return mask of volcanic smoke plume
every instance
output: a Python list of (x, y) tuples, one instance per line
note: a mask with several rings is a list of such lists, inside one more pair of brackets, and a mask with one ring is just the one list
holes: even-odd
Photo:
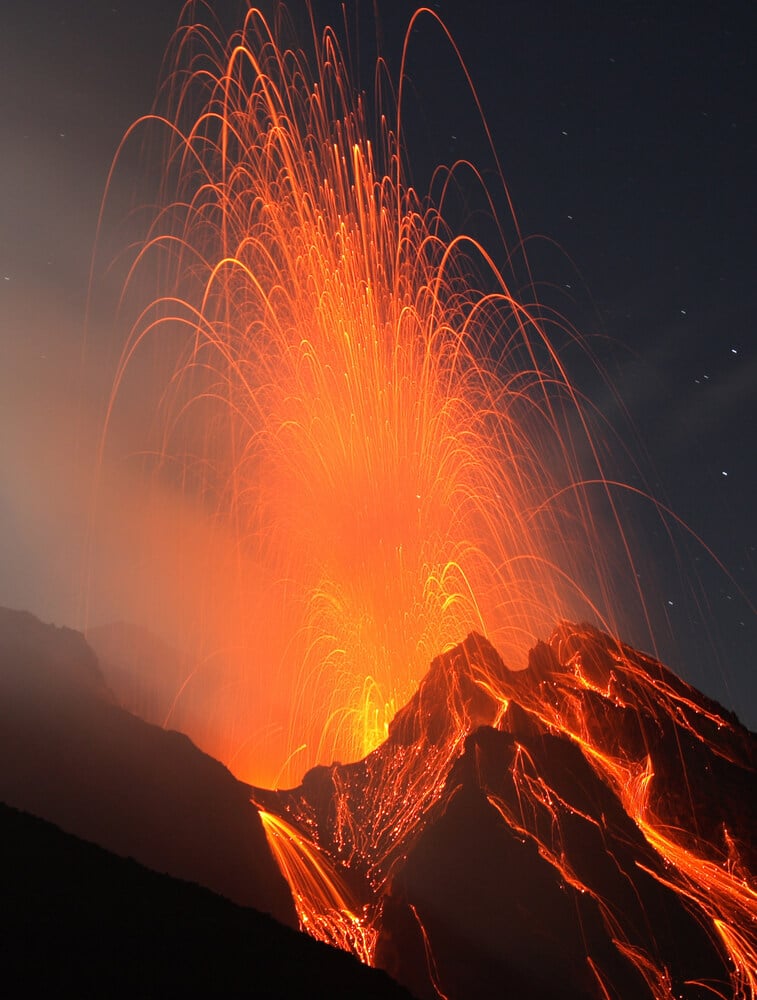
[[(591, 355), (574, 330), (538, 301), (515, 221), (493, 249), (450, 222), (448, 205), (469, 164), (437, 170), (427, 196), (410, 186), (403, 129), (407, 40), (391, 109), (384, 64), (377, 68), (378, 110), (373, 128), (366, 96), (354, 92), (335, 31), (313, 29), (309, 52), (293, 42), (285, 11), (271, 24), (255, 9), (228, 42), (195, 21), (189, 4), (175, 36), (156, 107), (124, 139), (161, 137), (162, 190), (125, 281), (123, 309), (134, 317), (117, 369), (100, 449), (103, 480), (119, 412), (136, 380), (142, 408), (157, 415), (141, 451), (148, 456), (144, 514), (149, 525), (153, 496), (177, 495), (209, 527), (207, 551), (176, 552), (175, 577), (198, 579), (202, 598), (184, 608), (183, 646), (196, 650), (195, 662), (170, 703), (166, 720), (195, 734), (206, 748), (258, 786), (304, 781), (294, 791), (254, 791), (271, 847), (291, 886), (302, 928), (390, 971), (420, 996), (469, 997), (509, 988), (515, 995), (752, 997), (756, 989), (753, 736), (656, 662), (618, 642), (621, 606), (649, 621), (637, 583), (638, 556), (620, 504), (623, 494), (644, 495), (617, 482), (613, 453), (623, 448), (568, 375), (565, 350)], [(475, 170), (475, 186), (493, 213), (494, 199)]]

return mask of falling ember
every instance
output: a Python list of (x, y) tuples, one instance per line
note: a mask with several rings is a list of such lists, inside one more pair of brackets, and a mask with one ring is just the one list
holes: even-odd
[[(211, 526), (214, 559), (203, 565), (204, 593), (190, 637), (201, 653), (174, 699), (168, 721), (179, 726), (185, 702), (200, 697), (199, 741), (257, 785), (293, 784), (307, 768), (339, 760), (356, 763), (314, 769), (299, 790), (255, 793), (273, 853), (291, 884), (303, 929), (375, 963), (392, 906), (406, 915), (420, 936), (434, 990), (443, 990), (422, 908), (400, 902), (393, 880), (428, 825), (454, 807), (450, 775), (468, 759), (470, 739), (479, 726), (492, 727), (505, 768), (490, 776), (486, 746), (476, 746), (476, 787), (489, 817), (506, 827), (600, 915), (602, 939), (653, 997), (671, 997), (670, 974), (644, 931), (632, 935), (592, 880), (564, 859), (562, 828), (582, 821), (591, 835), (601, 820), (571, 803), (540, 767), (527, 733), (562, 739), (616, 798), (645, 839), (643, 872), (626, 872), (640, 905), (648, 880), (686, 901), (733, 963), (736, 995), (753, 997), (757, 905), (734, 838), (710, 858), (693, 838), (696, 822), (662, 815), (654, 795), (655, 761), (601, 728), (587, 704), (641, 711), (658, 698), (662, 722), (704, 742), (707, 726), (729, 724), (667, 685), (619, 645), (601, 671), (567, 625), (551, 639), (548, 677), (526, 668), (534, 643), (560, 620), (588, 618), (617, 633), (609, 552), (621, 552), (627, 577), (636, 580), (634, 556), (617, 507), (595, 411), (570, 383), (559, 344), (582, 344), (542, 306), (511, 291), (516, 279), (474, 237), (452, 231), (444, 211), (456, 168), (438, 172), (433, 198), (419, 196), (406, 179), (401, 113), (384, 108), (376, 132), (369, 131), (365, 97), (354, 92), (334, 31), (313, 32), (314, 57), (286, 46), (285, 18), (273, 27), (254, 9), (227, 45), (193, 20), (190, 5), (173, 42), (174, 67), (161, 90), (167, 108), (135, 124), (133, 131), (157, 127), (166, 135), (162, 200), (128, 274), (126, 305), (151, 281), (161, 293), (140, 311), (122, 352), (109, 407), (103, 450), (132, 369), (144, 355), (169, 367), (159, 393), (155, 477), (182, 491)], [(466, 670), (443, 675), (443, 699), (426, 675), (428, 663), (472, 632), (488, 637), (474, 656), (468, 639)], [(598, 995), (613, 996), (600, 959), (587, 953), (586, 973)], [(597, 539), (600, 518), (615, 539)], [(528, 717), (523, 736), (514, 721)]]

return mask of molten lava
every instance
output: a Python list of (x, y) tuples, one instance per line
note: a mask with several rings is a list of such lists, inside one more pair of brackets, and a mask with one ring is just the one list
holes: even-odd
[[(165, 130), (163, 198), (129, 272), (127, 304), (149, 275), (162, 289), (134, 325), (123, 349), (107, 417), (110, 423), (135, 359), (152, 351), (171, 371), (158, 393), (157, 470), (205, 513), (226, 556), (203, 566), (205, 601), (195, 610), (197, 665), (177, 694), (168, 722), (181, 727), (183, 701), (197, 688), (205, 721), (200, 741), (236, 770), (273, 786), (318, 764), (292, 792), (254, 791), (275, 857), (290, 882), (303, 929), (392, 971), (421, 995), (465, 995), (480, 958), (459, 943), (467, 936), (525, 990), (533, 944), (569, 996), (755, 996), (757, 957), (753, 833), (754, 748), (752, 736), (655, 662), (590, 627), (560, 626), (547, 644), (534, 645), (556, 620), (589, 618), (616, 634), (617, 577), (636, 579), (635, 556), (621, 518), (596, 412), (570, 383), (561, 348), (581, 341), (536, 301), (529, 278), (523, 296), (515, 296), (517, 251), (497, 257), (473, 237), (450, 230), (444, 207), (458, 167), (439, 171), (427, 198), (407, 181), (401, 120), (405, 56), (394, 115), (384, 108), (372, 138), (364, 95), (354, 94), (335, 31), (313, 32), (314, 55), (286, 46), (286, 18), (272, 26), (254, 9), (226, 46), (189, 9), (178, 31), (157, 111), (133, 127)], [(503, 932), (496, 943), (455, 878), (454, 843), (465, 845), (470, 860), (481, 850), (470, 830), (485, 831), (487, 861), (513, 885), (528, 871), (535, 898), (513, 918), (493, 895), (484, 916)], [(449, 865), (442, 892), (423, 868), (429, 856)], [(609, 573), (609, 551), (621, 552), (624, 572)], [(249, 760), (244, 747), (256, 732), (264, 735)], [(471, 924), (454, 937), (460, 914)]]

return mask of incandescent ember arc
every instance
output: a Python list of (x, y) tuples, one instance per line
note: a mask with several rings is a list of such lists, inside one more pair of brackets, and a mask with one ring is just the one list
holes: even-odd
[[(596, 996), (615, 996), (611, 969), (655, 998), (671, 997), (679, 984), (644, 926), (646, 896), (664, 899), (686, 927), (690, 909), (714, 956), (730, 960), (733, 995), (753, 996), (757, 906), (741, 843), (724, 828), (710, 857), (696, 837), (697, 817), (665, 816), (655, 795), (655, 762), (624, 729), (602, 728), (588, 707), (636, 711), (658, 728), (705, 742), (709, 728), (731, 725), (656, 673), (657, 666), (588, 626), (554, 628), (556, 622), (588, 621), (618, 636), (630, 603), (643, 619), (644, 595), (626, 583), (637, 579), (638, 555), (623, 498), (645, 492), (619, 483), (611, 453), (623, 446), (595, 404), (578, 390), (565, 359), (575, 350), (593, 364), (590, 349), (568, 322), (539, 300), (515, 219), (499, 222), (493, 209), (506, 187), (500, 170), (494, 185), (463, 160), (437, 168), (427, 192), (414, 188), (405, 137), (406, 55), (412, 29), (427, 22), (459, 57), (436, 13), (426, 9), (411, 17), (397, 80), (377, 64), (377, 105), (354, 84), (337, 30), (316, 26), (299, 42), (284, 8), (271, 20), (252, 8), (231, 38), (198, 21), (189, 4), (172, 42), (155, 111), (133, 125), (118, 156), (140, 141), (157, 153), (163, 171), (155, 207), (129, 261), (121, 308), (130, 323), (115, 376), (102, 439), (103, 463), (134, 375), (143, 371), (146, 546), (156, 541), (165, 496), (181, 496), (188, 521), (203, 523), (202, 540), (171, 551), (176, 577), (199, 580), (194, 602), (185, 609), (187, 644), (198, 652), (165, 717), (258, 786), (293, 786), (310, 767), (346, 763), (313, 771), (292, 793), (255, 793), (273, 852), (291, 885), (304, 930), (388, 968), (392, 919), (414, 927), (432, 990), (443, 997), (445, 973), (430, 925), (398, 873), (414, 845), (472, 794), (491, 822), (533, 850), (535, 870), (558, 872), (561, 888), (586, 898), (600, 943), (581, 973)], [(640, 834), (636, 867), (621, 868), (639, 906), (638, 919), (616, 909), (588, 875), (566, 860), (567, 827), (582, 823), (593, 837), (606, 819), (561, 792), (564, 775), (542, 772), (537, 747), (558, 738), (583, 781), (597, 780), (624, 812), (606, 839), (625, 845), (627, 819)], [(491, 209), (499, 245), (493, 246), (449, 209), (464, 178)], [(469, 634), (465, 668), (446, 676), (443, 700), (425, 675), (430, 661), (451, 651)], [(550, 635), (547, 672), (537, 683), (536, 640)], [(750, 767), (734, 750), (733, 767)]]

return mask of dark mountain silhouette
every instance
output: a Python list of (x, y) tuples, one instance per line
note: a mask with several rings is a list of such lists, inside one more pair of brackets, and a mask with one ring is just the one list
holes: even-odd
[(130, 856), (154, 870), (199, 883), (240, 904), (254, 906), (295, 927), (296, 919), (289, 890), (271, 855), (257, 811), (249, 802), (249, 788), (235, 779), (225, 767), (196, 748), (186, 736), (149, 725), (116, 705), (99, 672), (96, 657), (79, 632), (43, 624), (30, 614), (0, 608), (0, 800), (53, 822), (67, 831), (124, 856)]
[(349, 955), (324, 946), (254, 910), (240, 907), (198, 886), (155, 873), (60, 831), (58, 827), (0, 804), (0, 835), (4, 847), (0, 866), (0, 958), (4, 996), (58, 996), (126, 998), (207, 997), (316, 998), (403, 998), (409, 995), (382, 972), (365, 967)]

